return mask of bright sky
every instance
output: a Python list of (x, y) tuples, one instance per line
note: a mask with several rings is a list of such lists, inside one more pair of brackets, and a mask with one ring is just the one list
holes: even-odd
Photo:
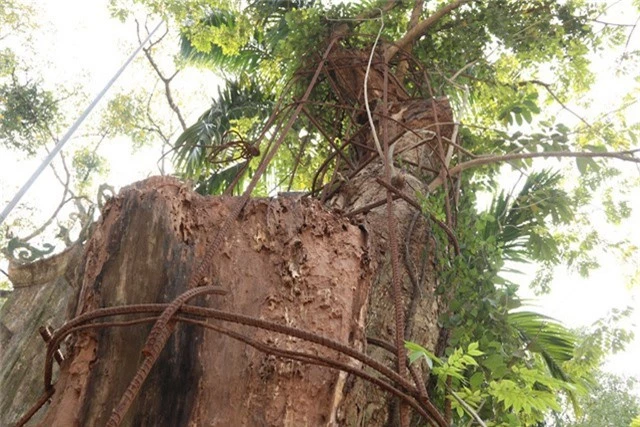
[[(536, 304), (540, 311), (561, 321), (571, 327), (587, 326), (606, 315), (613, 308), (623, 309), (631, 305), (635, 310), (630, 319), (624, 324), (635, 333), (636, 339), (628, 346), (626, 351), (610, 357), (606, 365), (606, 369), (618, 374), (630, 375), (640, 379), (640, 290), (638, 286), (632, 289), (628, 288), (628, 275), (632, 273), (632, 267), (621, 265), (619, 259), (602, 251), (602, 255), (598, 260), (602, 267), (585, 279), (570, 273), (563, 268), (556, 268), (551, 293), (538, 298)], [(637, 93), (640, 82), (634, 80), (633, 76), (617, 76), (616, 71), (619, 53), (606, 49), (593, 59), (592, 68), (597, 74), (597, 81), (588, 97), (587, 105), (571, 105), (571, 109), (583, 117), (595, 116), (599, 113), (609, 112), (619, 105), (621, 99), (635, 87)], [(630, 195), (629, 201), (633, 211), (631, 217), (618, 228), (605, 223), (601, 206), (594, 206), (593, 221), (599, 225), (601, 234), (617, 239), (628, 238), (639, 248), (640, 246), (640, 192), (637, 191)], [(637, 23), (638, 13), (629, 1), (602, 0), (598, 3), (604, 3), (610, 6), (602, 20), (608, 22), (630, 24)], [(629, 122), (637, 121), (640, 116), (640, 99), (636, 104), (628, 109), (627, 116)], [(640, 179), (640, 168), (636, 165), (617, 165), (629, 175)], [(640, 48), (640, 35), (637, 28), (629, 41), (629, 51)], [(567, 112), (559, 111), (559, 121), (570, 123), (570, 116)], [(522, 297), (532, 294), (523, 288)], [(636, 60), (636, 71), (640, 70)], [(636, 259), (636, 269), (640, 263)]]
[[(38, 2), (44, 22), (33, 65), (45, 75), (47, 80), (57, 84), (75, 82), (85, 87), (90, 100), (106, 83), (134, 49), (135, 28), (110, 19), (106, 7), (107, 1), (62, 0), (54, 2)], [(612, 308), (637, 307), (631, 327), (640, 338), (640, 289), (627, 289), (619, 262), (605, 254), (601, 261), (603, 267), (586, 280), (561, 270), (557, 271), (550, 294), (538, 299), (536, 303), (539, 310), (562, 321), (571, 327), (587, 326), (605, 315)], [(115, 140), (104, 146), (100, 152), (111, 159), (111, 171), (107, 179), (110, 184), (119, 187), (159, 172), (156, 165), (160, 150), (156, 147), (130, 154), (127, 141)], [(25, 160), (23, 156), (2, 150), (0, 160), (0, 208), (3, 208), (36, 167), (41, 158)], [(593, 110), (583, 112), (585, 116), (606, 110), (610, 104), (628, 91), (632, 82), (616, 79), (611, 70), (616, 66), (612, 58), (606, 56), (596, 61), (600, 74), (594, 97)], [(175, 93), (187, 92), (192, 99), (193, 111), (187, 112), (189, 119), (193, 120), (205, 109), (211, 96), (215, 96), (215, 81), (212, 76), (190, 71), (181, 74), (176, 80)], [(23, 205), (30, 205), (46, 213), (51, 211), (58, 203), (60, 187), (56, 182), (52, 192), (52, 174), (46, 171), (23, 201)], [(626, 352), (612, 357), (606, 368), (614, 372), (640, 377), (640, 339), (636, 339)], [(640, 194), (636, 194), (632, 203), (635, 208), (632, 218), (622, 228), (610, 232), (627, 233), (640, 247), (640, 235), (637, 226), (640, 222)], [(613, 22), (628, 22), (636, 17), (637, 13), (629, 13), (628, 1), (619, 3), (606, 20)], [(140, 75), (128, 69), (109, 94), (113, 94), (124, 88), (134, 88), (147, 82), (136, 81)], [(640, 29), (631, 41), (637, 49), (640, 44)], [(531, 278), (523, 278), (520, 282), (527, 285)], [(26, 215), (22, 209), (11, 215)], [(636, 108), (630, 113), (637, 116), (640, 110)], [(86, 105), (78, 106), (78, 111), (82, 111)], [(532, 295), (523, 288), (523, 295)], [(107, 98), (100, 105), (106, 105)]]

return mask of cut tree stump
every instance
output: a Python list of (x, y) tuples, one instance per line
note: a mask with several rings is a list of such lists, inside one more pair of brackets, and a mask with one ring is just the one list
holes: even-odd
[[(250, 200), (211, 261), (213, 281), (229, 291), (226, 296), (208, 296), (189, 303), (252, 316), (320, 334), (360, 350), (364, 349), (364, 323), (371, 272), (365, 232), (310, 199), (288, 197)], [(332, 369), (295, 362), (261, 352), (245, 344), (201, 326), (179, 323), (126, 416), (123, 425), (238, 425), (322, 425), (336, 423), (347, 375)], [(97, 308), (142, 303), (167, 303), (186, 290), (191, 273), (200, 264), (207, 240), (212, 240), (237, 198), (229, 197), (203, 197), (190, 191), (177, 180), (157, 177), (129, 186), (107, 204), (84, 253), (78, 315)], [(152, 324), (147, 324), (119, 327), (104, 327), (78, 333), (55, 386), (56, 392), (41, 424), (49, 426), (104, 425), (142, 362), (141, 350)], [(304, 351), (358, 365), (333, 351), (277, 333), (211, 320), (210, 324), (240, 332), (251, 339), (286, 350)]]

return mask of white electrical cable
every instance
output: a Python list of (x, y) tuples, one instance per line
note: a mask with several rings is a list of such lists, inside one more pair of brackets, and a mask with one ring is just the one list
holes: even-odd
[(102, 90), (69, 129), (63, 137), (57, 144), (23, 186), (16, 194), (5, 208), (0, 215), (0, 225), (1, 225), (42, 172), (50, 164), (53, 159), (60, 151), (66, 143), (79, 127), (93, 109), (136, 56), (141, 51), (143, 47), (150, 39), (155, 32), (160, 28), (162, 21), (149, 33), (149, 35), (131, 55)]

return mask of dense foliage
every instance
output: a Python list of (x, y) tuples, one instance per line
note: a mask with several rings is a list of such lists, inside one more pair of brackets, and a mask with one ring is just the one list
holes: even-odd
[[(638, 404), (627, 387), (620, 387), (597, 371), (605, 356), (625, 345), (632, 337), (616, 324), (625, 313), (617, 313), (584, 333), (576, 333), (526, 307), (518, 296), (512, 273), (528, 262), (541, 267), (532, 285), (537, 292), (548, 292), (554, 267), (563, 264), (584, 275), (598, 266), (598, 250), (605, 247), (627, 261), (638, 253), (626, 240), (609, 241), (593, 223), (593, 205), (603, 206), (604, 220), (616, 224), (631, 215), (626, 192), (638, 185), (616, 162), (592, 155), (636, 149), (640, 124), (624, 110), (635, 102), (633, 87), (615, 110), (585, 119), (568, 107), (584, 101), (595, 81), (592, 60), (605, 51), (620, 50), (618, 71), (634, 77), (637, 52), (627, 49), (629, 28), (600, 21), (607, 5), (577, 0), (494, 0), (462, 2), (434, 22), (424, 33), (403, 47), (411, 53), (389, 58), (412, 98), (448, 97), (454, 108), (463, 150), (451, 167), (484, 158), (461, 175), (456, 234), (462, 252), (454, 258), (442, 250), (437, 261), (441, 295), (449, 300), (449, 310), (440, 323), (451, 332), (445, 353), (439, 356), (415, 343), (408, 343), (412, 362), (431, 364), (439, 403), (451, 401), (456, 425), (465, 425), (477, 416), (491, 425), (540, 425), (552, 419), (565, 425), (598, 425), (612, 405), (625, 423), (638, 414)], [(200, 0), (181, 2), (146, 0), (131, 2), (112, 0), (112, 15), (125, 21), (140, 11), (164, 18), (181, 38), (174, 46), (178, 67), (198, 66), (213, 70), (224, 82), (209, 106), (175, 138), (162, 134), (154, 121), (149, 119), (144, 97), (136, 93), (115, 96), (97, 128), (101, 138), (108, 134), (128, 135), (134, 145), (141, 146), (155, 133), (174, 143), (172, 154), (179, 174), (194, 181), (199, 192), (219, 195), (240, 176), (234, 191), (240, 191), (265, 153), (255, 142), (261, 134), (275, 132), (276, 121), (268, 121), (274, 111), (284, 115), (308, 86), (310, 64), (315, 64), (333, 32), (342, 31), (342, 47), (369, 51), (380, 31), (380, 46), (387, 47), (402, 40), (407, 32), (453, 1), (431, 1), (414, 10), (415, 2), (366, 1), (335, 5), (309, 0), (255, 0), (240, 8), (236, 1)], [(349, 137), (354, 131), (327, 81), (320, 81), (313, 91), (307, 113), (299, 117), (255, 193), (265, 195), (280, 190), (314, 190), (329, 179), (316, 173), (332, 153), (331, 143)], [(56, 97), (20, 71), (13, 52), (5, 51), (0, 58), (0, 144), (29, 153), (34, 153), (59, 117)], [(92, 173), (107, 167), (93, 149), (79, 149), (72, 158), (79, 189)], [(418, 194), (425, 212), (446, 220), (444, 192), (438, 187), (432, 194)], [(438, 248), (447, 246), (447, 236), (439, 229), (432, 230)], [(331, 136), (318, 131), (313, 119), (332, 129)]]
[(640, 412), (640, 400), (633, 390), (637, 385), (637, 380), (600, 372), (597, 376), (595, 385), (588, 394), (580, 399), (582, 413), (577, 416), (567, 413), (556, 416), (553, 420), (553, 425), (560, 427), (616, 426), (634, 426), (633, 422)]

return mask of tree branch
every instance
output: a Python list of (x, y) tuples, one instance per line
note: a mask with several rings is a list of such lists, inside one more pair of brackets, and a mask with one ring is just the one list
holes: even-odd
[(628, 35), (627, 40), (625, 44), (625, 53), (628, 48), (633, 34), (636, 29), (638, 24), (640, 21), (640, 16), (639, 16), (634, 23)]
[[(354, 18), (350, 19), (341, 19), (338, 21), (349, 21), (353, 22), (364, 21), (373, 19), (377, 19), (380, 15), (385, 13), (391, 10), (395, 7), (401, 4), (401, 2), (394, 0), (388, 0), (386, 4), (381, 8), (374, 8), (360, 14)], [(333, 31), (331, 38), (339, 38), (344, 37), (348, 34), (350, 30), (350, 26), (349, 22), (345, 22), (336, 27)]]
[(538, 85), (544, 87), (549, 94), (553, 97), (553, 99), (561, 105), (561, 107), (573, 115), (589, 128), (593, 128), (593, 126), (582, 117), (569, 108), (565, 103), (560, 100), (560, 99), (551, 88), (550, 84), (543, 82), (539, 80), (529, 80), (518, 83), (521, 85), (529, 84), (533, 84)]
[[(449, 170), (449, 175), (452, 176), (458, 175), (465, 170), (485, 165), (516, 160), (535, 158), (550, 158), (554, 157), (559, 158), (567, 157), (576, 158), (613, 158), (640, 164), (640, 158), (634, 156), (634, 154), (640, 152), (640, 148), (632, 150), (605, 153), (585, 152), (572, 152), (568, 151), (554, 152), (518, 153), (508, 154), (500, 156), (483, 156), (457, 165)], [(429, 184), (428, 191), (433, 191), (443, 184), (442, 176), (438, 176)]]
[(412, 28), (399, 40), (385, 50), (384, 55), (385, 61), (389, 62), (400, 50), (405, 48), (414, 41), (423, 35), (444, 16), (463, 5), (473, 0), (455, 0), (441, 8), (426, 19), (418, 23)]
[[(159, 40), (152, 42), (148, 48), (143, 48), (143, 51), (147, 59), (159, 78), (164, 83), (165, 89), (165, 93), (169, 107), (174, 111), (179, 121), (183, 131), (188, 128), (179, 108), (175, 102), (172, 94), (170, 84), (174, 77), (178, 74), (179, 70), (177, 70), (169, 77), (165, 77), (157, 64), (151, 55), (151, 51), (155, 45), (161, 41), (166, 36), (168, 29), (160, 38)], [(138, 39), (141, 40), (138, 20), (136, 20)]]

